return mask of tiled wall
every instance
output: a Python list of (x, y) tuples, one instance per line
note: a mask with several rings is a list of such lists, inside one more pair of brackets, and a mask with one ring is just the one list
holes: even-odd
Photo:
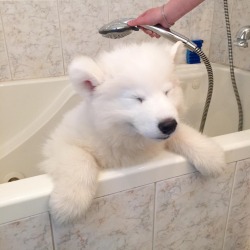
[[(223, 0), (214, 1), (214, 14), (212, 32), (211, 37), (214, 39), (211, 39), (210, 52), (210, 57), (211, 61), (220, 63), (224, 64), (228, 64), (227, 38), (225, 26), (225, 21), (223, 5)], [(228, 0), (232, 38), (233, 42), (234, 42), (237, 31), (242, 27), (250, 24), (250, 0)], [(233, 46), (234, 65), (237, 67), (248, 70), (250, 70), (250, 48), (242, 48), (235, 46)]]
[(47, 213), (2, 225), (0, 225), (0, 243), (1, 249), (8, 250), (30, 249), (85, 250), (143, 250), (194, 250), (198, 249), (209, 250), (245, 250), (250, 249), (250, 212), (249, 208), (250, 202), (250, 159), (229, 164), (226, 174), (218, 178), (207, 179), (196, 173), (180, 176), (144, 186), (95, 199), (89, 211), (83, 220), (69, 226), (56, 226)]
[[(186, 249), (238, 250), (250, 249), (250, 214), (249, 210), (250, 198), (250, 159), (236, 163), (230, 164), (226, 175), (217, 179), (205, 180), (197, 174), (185, 175), (145, 186), (96, 199), (83, 221), (66, 227), (59, 227), (52, 223), (47, 213), (2, 225), (0, 225), (0, 248), (5, 250), (14, 249), (86, 249), (90, 250), (101, 249), (158, 249)], [(10, 1), (0, 1), (0, 81), (34, 78), (59, 76), (67, 74), (67, 65), (75, 55), (82, 54), (94, 56), (102, 49), (108, 49), (117, 43), (151, 39), (140, 32), (121, 40), (108, 40), (103, 38), (97, 33), (97, 29), (105, 23), (116, 18), (136, 16), (149, 7), (163, 4), (165, 0), (111, 0), (107, 1), (73, 0), (14, 0)], [(208, 0), (176, 23), (173, 29), (193, 39), (200, 38), (204, 39), (204, 50), (213, 62), (227, 63), (227, 50), (223, 8), (223, 1)], [(250, 0), (229, 0), (230, 6), (232, 36), (234, 36), (239, 28), (244, 25), (250, 25)], [(234, 47), (235, 65), (250, 70), (250, 48), (245, 49)]]
[[(101, 37), (97, 31), (101, 26), (111, 20), (122, 17), (134, 17), (151, 7), (160, 5), (166, 2), (166, 0), (110, 0), (106, 1), (102, 0), (95, 1), (87, 0), (18, 0), (6, 1), (0, 1), (0, 81), (35, 78), (59, 76), (67, 74), (67, 66), (73, 57), (80, 54), (84, 54), (94, 56), (101, 50), (111, 47), (117, 43), (144, 40), (149, 40), (151, 39), (141, 32), (137, 32), (130, 36), (120, 40), (109, 40)], [(207, 0), (176, 23), (173, 29), (193, 39), (202, 38), (204, 41), (204, 52), (215, 62), (227, 63), (227, 58), (226, 53), (227, 49), (222, 0), (218, 1), (214, 0)], [(249, 14), (250, 16), (250, 4), (249, 0), (229, 0), (233, 38), (238, 28), (244, 25), (250, 25)], [(236, 66), (250, 70), (250, 49), (243, 49), (234, 47), (235, 61)]]

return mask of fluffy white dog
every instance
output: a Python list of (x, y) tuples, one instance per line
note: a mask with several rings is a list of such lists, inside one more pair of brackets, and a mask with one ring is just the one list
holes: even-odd
[(43, 169), (52, 177), (54, 184), (54, 189), (51, 195), (50, 204), (52, 213), (56, 220), (61, 223), (73, 220), (82, 216), (89, 207), (97, 189), (98, 173), (102, 168), (124, 167), (144, 162), (164, 150), (169, 150), (182, 155), (204, 175), (215, 176), (222, 172), (225, 165), (223, 151), (217, 144), (181, 122), (179, 116), (182, 100), (182, 92), (174, 72), (174, 62), (180, 42), (172, 46), (152, 43), (136, 44), (117, 48), (113, 51), (102, 53), (95, 61), (88, 57), (81, 57), (74, 60), (69, 68), (69, 75), (75, 89), (83, 98), (83, 102), (65, 116), (62, 122), (53, 133), (45, 146), (44, 152), (46, 159), (43, 163)]

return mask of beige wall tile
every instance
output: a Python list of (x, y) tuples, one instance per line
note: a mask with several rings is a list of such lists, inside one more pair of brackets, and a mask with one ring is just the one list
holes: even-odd
[(59, 76), (64, 74), (63, 68), (61, 46), (60, 37), (59, 22), (57, 12), (57, 4), (56, 0), (48, 1), (42, 1), (27, 0), (23, 1), (6, 1), (0, 2), (4, 30), (5, 34), (12, 77), (14, 79), (21, 79), (45, 77)]
[[(233, 4), (232, 19), (231, 24), (232, 38), (234, 42), (237, 33), (240, 28), (247, 25), (250, 26), (250, 1), (248, 0), (234, 0)], [(233, 52), (234, 58), (234, 62), (235, 66), (243, 69), (250, 70), (250, 40), (248, 41), (249, 47), (247, 48), (242, 48), (235, 46), (233, 48), (234, 54)]]
[[(0, 17), (0, 81), (10, 80), (11, 78), (10, 72), (8, 59), (7, 54), (5, 41), (3, 29), (2, 23)], [(1, 16), (1, 12), (0, 14)]]
[(190, 17), (190, 39), (193, 40), (200, 39), (204, 41), (203, 44), (202, 49), (204, 53), (208, 56), (209, 56), (209, 50), (211, 38), (212, 24), (213, 20), (214, 6), (214, 0), (208, 0), (210, 1), (205, 1), (198, 6), (189, 13)]
[[(190, 36), (190, 13), (188, 13), (175, 23), (175, 24), (171, 29), (179, 33), (180, 33), (189, 38)], [(168, 0), (154, 0), (154, 6), (160, 6), (168, 2)]]
[[(225, 64), (228, 64), (228, 50), (227, 39), (226, 28), (224, 12), (224, 6), (223, 1), (214, 1), (214, 7), (213, 22), (211, 35), (209, 59), (213, 62)], [(232, 4), (231, 4), (233, 0), (228, 0), (228, 4), (229, 16), (231, 17)]]
[[(209, 0), (211, 1), (205, 1), (190, 12), (188, 13), (175, 23), (175, 24), (171, 29), (185, 36), (191, 40), (201, 39), (204, 40), (203, 47), (202, 49), (207, 56), (208, 56), (210, 43), (212, 23), (213, 18), (214, 4), (214, 0)], [(156, 6), (160, 6), (168, 1), (160, 0), (155, 0), (154, 2)]]
[[(110, 8), (109, 17), (110, 21), (115, 20), (121, 18), (135, 18), (141, 14), (148, 9), (152, 7), (152, 0), (147, 0), (143, 1), (139, 0), (132, 0), (124, 1), (114, 0), (110, 0), (109, 3)], [(112, 47), (118, 44), (127, 43), (137, 42), (148, 41), (153, 41), (157, 39), (152, 39), (152, 38), (141, 31), (134, 31), (133, 33), (128, 36), (121, 39), (111, 40), (110, 44), (111, 46)]]
[(98, 32), (99, 28), (103, 25), (108, 22), (108, 1), (76, 0), (58, 0), (58, 4), (60, 20), (62, 38), (64, 61), (66, 71), (67, 73), (67, 67), (71, 60), (76, 56), (85, 55), (93, 57), (101, 50), (109, 48), (109, 39), (103, 38)]
[[(141, 1), (137, 0), (121, 1), (116, 0), (102, 1), (80, 0), (24, 0), (16, 1), (0, 1), (1, 18), (3, 22), (3, 31), (0, 24), (0, 52), (1, 56), (0, 65), (0, 81), (14, 79), (20, 79), (59, 76), (67, 73), (67, 67), (72, 58), (78, 55), (86, 55), (95, 57), (100, 50), (107, 49), (121, 43), (126, 43), (146, 41), (155, 41), (142, 32), (134, 32), (127, 37), (116, 40), (107, 39), (98, 34), (98, 29), (104, 24), (115, 19), (125, 17), (136, 17), (149, 8), (161, 5), (168, 1), (160, 0), (151, 0)], [(204, 40), (203, 50), (210, 57), (211, 61), (220, 63), (227, 64), (227, 46), (224, 16), (223, 2), (219, 1), (211, 0), (203, 3), (192, 11), (176, 22), (172, 29), (192, 39), (200, 38)], [(249, 25), (250, 2), (247, 0), (229, 0), (232, 32), (232, 38), (234, 39), (236, 33), (239, 28), (244, 25)], [(250, 69), (249, 58), (249, 49), (234, 47), (235, 66), (249, 70)]]

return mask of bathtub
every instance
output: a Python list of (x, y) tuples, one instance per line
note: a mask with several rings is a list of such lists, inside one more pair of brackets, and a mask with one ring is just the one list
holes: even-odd
[[(48, 211), (48, 201), (53, 185), (49, 177), (40, 173), (37, 167), (42, 158), (40, 153), (43, 142), (47, 136), (60, 120), (65, 112), (77, 104), (79, 100), (68, 83), (67, 77), (59, 77), (46, 79), (5, 82), (0, 83), (1, 119), (0, 129), (1, 133), (0, 158), (0, 224), (6, 223), (43, 213)], [(250, 158), (250, 111), (250, 100), (249, 96), (250, 90), (250, 72), (236, 69), (236, 77), (244, 111), (244, 131), (237, 132), (237, 109), (230, 81), (228, 68), (217, 64), (213, 64), (215, 82), (214, 93), (204, 133), (216, 140), (224, 149), (227, 163), (234, 162), (244, 159)], [(99, 186), (96, 197), (100, 197), (171, 178), (195, 172), (194, 168), (182, 157), (171, 153), (158, 156), (145, 164), (117, 170), (107, 170), (102, 172), (99, 178)], [(200, 121), (207, 89), (207, 76), (205, 68), (201, 65), (179, 65), (177, 71), (185, 94), (186, 104), (186, 114), (182, 119), (198, 129)], [(9, 182), (16, 179), (21, 179), (17, 181)]]

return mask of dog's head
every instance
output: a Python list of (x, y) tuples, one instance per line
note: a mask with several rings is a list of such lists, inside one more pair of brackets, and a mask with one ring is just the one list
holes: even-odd
[(166, 139), (174, 132), (179, 120), (178, 112), (182, 98), (182, 93), (177, 79), (174, 72), (176, 52), (182, 43), (178, 42), (172, 46), (148, 43), (139, 45), (135, 44), (124, 47), (120, 47), (113, 51), (104, 53), (95, 61), (87, 57), (76, 58), (71, 64), (69, 68), (69, 75), (74, 87), (79, 94), (83, 96), (88, 106), (88, 112), (96, 129), (105, 133), (109, 130), (114, 133), (118, 131), (128, 135), (132, 135), (139, 134), (147, 138), (156, 139)]

